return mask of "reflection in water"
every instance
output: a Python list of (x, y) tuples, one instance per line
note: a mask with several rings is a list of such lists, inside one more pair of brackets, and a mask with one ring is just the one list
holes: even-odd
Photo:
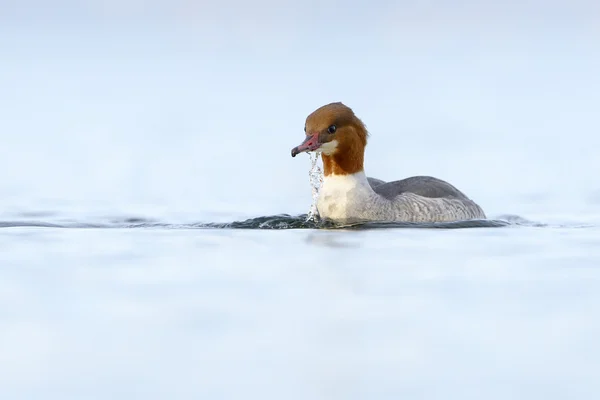
[(361, 242), (357, 240), (353, 240), (352, 236), (347, 238), (351, 240), (343, 240), (346, 239), (340, 236), (340, 235), (327, 232), (318, 232), (309, 234), (306, 238), (306, 242), (307, 244), (330, 248), (357, 248), (361, 247)]

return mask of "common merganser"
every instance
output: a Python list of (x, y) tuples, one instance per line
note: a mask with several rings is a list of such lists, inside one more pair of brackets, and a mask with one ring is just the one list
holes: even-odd
[(324, 179), (317, 201), (317, 210), (321, 218), (342, 223), (367, 221), (430, 222), (447, 222), (472, 219), (486, 219), (484, 211), (473, 201), (452, 185), (442, 180), (427, 176), (417, 176), (397, 181), (387, 182), (366, 176), (363, 168), (364, 156), (368, 133), (364, 124), (348, 106), (338, 102), (320, 107), (306, 118), (305, 127), (306, 139), (299, 145), (291, 150), (292, 157), (303, 152), (314, 152), (321, 153)]

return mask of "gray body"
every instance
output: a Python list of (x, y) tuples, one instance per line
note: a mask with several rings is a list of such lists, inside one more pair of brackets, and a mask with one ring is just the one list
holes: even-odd
[[(387, 182), (376, 178), (368, 177), (368, 181), (374, 192), (382, 197), (395, 203), (394, 209), (405, 208), (405, 212), (401, 212), (404, 220), (416, 222), (425, 221), (442, 221), (472, 219), (486, 219), (485, 213), (479, 206), (458, 189), (449, 183), (440, 179), (428, 176), (414, 176), (402, 180)], [(413, 214), (409, 210), (415, 210), (417, 215)], [(427, 199), (439, 199), (432, 202)]]
[(397, 181), (387, 182), (374, 178), (367, 178), (363, 172), (351, 175), (325, 180), (317, 205), (321, 216), (325, 218), (341, 222), (368, 221), (436, 222), (447, 222), (474, 219), (486, 219), (485, 213), (479, 206), (451, 184), (439, 179), (427, 176), (417, 176)]

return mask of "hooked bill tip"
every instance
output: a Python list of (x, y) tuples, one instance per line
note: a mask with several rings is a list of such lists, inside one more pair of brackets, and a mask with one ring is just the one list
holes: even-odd
[(298, 148), (296, 147), (292, 149), (291, 152), (291, 156), (294, 157), (299, 153)]

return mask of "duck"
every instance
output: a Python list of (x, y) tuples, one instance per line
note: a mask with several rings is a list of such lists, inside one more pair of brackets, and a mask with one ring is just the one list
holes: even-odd
[(320, 218), (337, 223), (376, 222), (402, 222), (425, 223), (450, 222), (479, 219), (487, 219), (483, 209), (466, 195), (448, 182), (431, 176), (415, 176), (390, 182), (367, 176), (364, 170), (364, 157), (369, 133), (365, 125), (355, 114), (352, 109), (341, 102), (336, 102), (322, 106), (309, 114), (305, 121), (305, 138), (302, 143), (291, 150), (292, 158), (301, 153), (310, 152), (320, 153), (323, 167), (323, 181), (317, 198), (317, 210)]

